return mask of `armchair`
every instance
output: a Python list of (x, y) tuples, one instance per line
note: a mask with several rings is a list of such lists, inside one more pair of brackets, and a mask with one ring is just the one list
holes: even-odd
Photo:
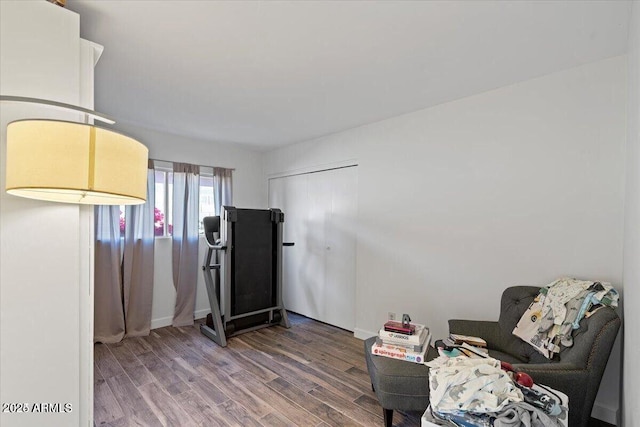
[[(574, 427), (587, 427), (593, 405), (608, 358), (621, 323), (620, 318), (612, 308), (605, 307), (595, 312), (591, 317), (580, 322), (580, 328), (574, 331), (574, 344), (560, 352), (558, 361), (551, 361), (540, 354), (532, 347), (512, 334), (513, 329), (541, 288), (528, 286), (509, 287), (503, 292), (499, 321), (448, 320), (450, 333), (478, 336), (486, 340), (490, 356), (511, 363), (516, 370), (527, 372), (537, 383), (544, 384), (564, 392), (569, 398), (569, 426)], [(376, 337), (365, 340), (365, 357), (373, 388), (382, 407), (386, 427), (392, 425), (393, 410), (409, 410), (424, 411), (428, 405), (428, 367), (371, 355), (371, 346)], [(427, 361), (438, 355), (430, 351)]]
[(539, 287), (524, 286), (509, 287), (502, 294), (500, 318), (497, 322), (460, 320), (449, 320), (449, 332), (483, 337), (486, 341), (490, 356), (513, 364), (515, 369), (528, 373), (537, 383), (544, 384), (564, 392), (569, 398), (569, 422), (571, 426), (587, 426), (602, 376), (621, 322), (620, 318), (612, 308), (605, 307), (594, 313), (591, 317), (580, 322), (580, 328), (574, 331), (574, 343), (572, 347), (564, 348), (559, 355), (559, 361), (551, 361), (540, 354), (531, 346), (513, 335), (512, 331), (524, 312), (539, 292)]

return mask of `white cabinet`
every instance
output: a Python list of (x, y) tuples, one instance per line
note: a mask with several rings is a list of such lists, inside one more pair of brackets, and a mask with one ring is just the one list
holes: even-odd
[(269, 207), (282, 209), (285, 215), (283, 238), (285, 242), (294, 242), (296, 246), (284, 248), (283, 265), (283, 295), (286, 308), (294, 312), (352, 331), (355, 325), (356, 247), (356, 231), (354, 227), (357, 210), (357, 166), (269, 179)]

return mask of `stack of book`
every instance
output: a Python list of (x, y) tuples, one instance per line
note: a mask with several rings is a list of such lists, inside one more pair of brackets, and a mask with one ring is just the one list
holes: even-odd
[(387, 322), (384, 327), (380, 329), (378, 336), (372, 347), (372, 354), (416, 363), (424, 363), (426, 355), (431, 338), (428, 328), (423, 325), (416, 324), (412, 324), (408, 327), (403, 327), (401, 322)]

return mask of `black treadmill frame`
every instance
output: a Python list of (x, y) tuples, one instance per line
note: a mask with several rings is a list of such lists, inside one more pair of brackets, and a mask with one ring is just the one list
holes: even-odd
[[(247, 209), (238, 209), (232, 206), (224, 206), (220, 222), (220, 243), (211, 240), (206, 236), (208, 248), (202, 267), (209, 301), (211, 307), (212, 327), (202, 323), (200, 329), (203, 334), (224, 348), (227, 344), (227, 338), (254, 330), (275, 325), (280, 325), (290, 329), (290, 324), (282, 299), (282, 267), (283, 227), (284, 215), (280, 209), (269, 209), (271, 222), (273, 228), (271, 273), (275, 282), (275, 295), (270, 306), (261, 309), (243, 313), (233, 313), (232, 300), (235, 281), (234, 276), (235, 272), (233, 267), (235, 262), (234, 230), (238, 223), (238, 211)], [(251, 317), (262, 317), (261, 314), (267, 314), (266, 321), (262, 321), (254, 325), (243, 325), (240, 329), (236, 329), (235, 322), (244, 323)], [(223, 281), (222, 304), (220, 300), (221, 296), (220, 281)], [(289, 247), (293, 244), (283, 244)], [(214, 260), (213, 254), (217, 255)]]

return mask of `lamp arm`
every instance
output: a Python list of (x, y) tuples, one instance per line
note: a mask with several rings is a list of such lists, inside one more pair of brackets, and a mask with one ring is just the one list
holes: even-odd
[(37, 104), (79, 112), (87, 115), (87, 116), (99, 121), (110, 124), (114, 124), (115, 120), (110, 116), (88, 109), (74, 105), (55, 101), (36, 98), (14, 96), (0, 95), (0, 101), (7, 102), (20, 102)]

